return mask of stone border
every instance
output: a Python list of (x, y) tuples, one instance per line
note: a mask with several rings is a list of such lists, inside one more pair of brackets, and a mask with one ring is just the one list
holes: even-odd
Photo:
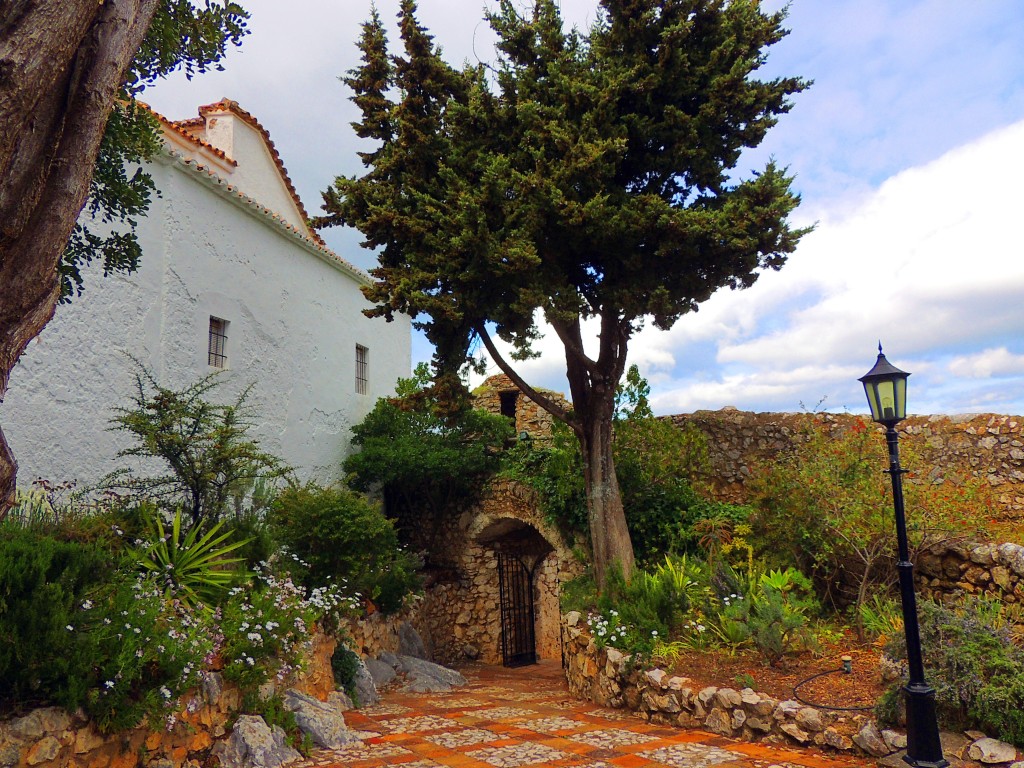
[(573, 611), (563, 616), (562, 628), (564, 668), (570, 691), (575, 696), (602, 706), (629, 710), (645, 720), (687, 728), (700, 727), (720, 735), (747, 741), (762, 741), (789, 746), (819, 746), (853, 754), (884, 757), (906, 747), (906, 736), (893, 730), (879, 730), (871, 715), (818, 709), (793, 700), (781, 701), (748, 688), (741, 690), (712, 687), (694, 690), (687, 678), (667, 675), (663, 670), (633, 667), (632, 658), (613, 648), (597, 646), (579, 612)]
[[(0, 722), (0, 768), (32, 768), (43, 765), (58, 765), (70, 768), (132, 768), (143, 765), (153, 768), (176, 768), (187, 765), (196, 765), (215, 743), (226, 738), (228, 722), (240, 705), (240, 693), (235, 686), (225, 683), (220, 673), (208, 670), (201, 688), (183, 696), (172, 711), (176, 719), (169, 729), (160, 724), (154, 729), (145, 725), (109, 735), (101, 734), (80, 710), (72, 714), (56, 707), (36, 709), (23, 716)], [(334, 690), (331, 660), (336, 644), (333, 637), (317, 634), (312, 637), (306, 669), (277, 687), (311, 695), (325, 701)]]

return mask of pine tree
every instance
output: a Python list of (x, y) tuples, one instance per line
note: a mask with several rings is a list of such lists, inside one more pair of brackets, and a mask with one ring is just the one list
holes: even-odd
[[(756, 146), (806, 83), (798, 78), (754, 79), (769, 47), (784, 37), (784, 13), (764, 14), (755, 0), (601, 0), (602, 18), (585, 33), (564, 30), (555, 0), (537, 0), (529, 17), (506, 0), (488, 18), (499, 39), (500, 60), (494, 72), (479, 66), (453, 70), (417, 21), (414, 2), (405, 0), (400, 15), (405, 57), (394, 57), (393, 90), (383, 89), (380, 75), (386, 44), (379, 18), (372, 17), (362, 38), (363, 64), (347, 79), (364, 114), (358, 128), (381, 144), (364, 158), (370, 170), (362, 177), (341, 178), (326, 195), (322, 225), (345, 224), (357, 227), (382, 254), (367, 295), (374, 304), (369, 316), (409, 313), (434, 345), (438, 388), (453, 398), (458, 392), (458, 373), (478, 342), (526, 395), (573, 428), (582, 448), (594, 561), (599, 584), (616, 561), (628, 576), (633, 567), (633, 556), (610, 449), (615, 391), (625, 369), (629, 340), (648, 318), (664, 330), (722, 287), (749, 287), (762, 269), (779, 269), (804, 232), (786, 222), (799, 201), (785, 172), (773, 163), (748, 180), (736, 181), (733, 174), (743, 148)], [(572, 409), (566, 410), (529, 386), (495, 347), (494, 336), (512, 344), (515, 360), (531, 356), (539, 309), (564, 346)], [(596, 317), (601, 335), (596, 357), (584, 352), (583, 321)]]

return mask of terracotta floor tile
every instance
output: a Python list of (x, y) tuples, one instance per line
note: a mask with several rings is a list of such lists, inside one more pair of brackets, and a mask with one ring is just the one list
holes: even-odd
[(377, 768), (381, 766), (404, 766), (408, 768), (674, 768), (765, 768), (773, 764), (787, 764), (796, 768), (868, 768), (873, 762), (763, 745), (733, 741), (708, 733), (648, 723), (630, 714), (574, 700), (569, 696), (557, 662), (547, 662), (515, 670), (474, 665), (462, 670), (470, 684), (447, 694), (413, 694), (386, 693), (378, 706), (346, 713), (346, 721), (353, 729), (374, 734), (341, 750), (320, 750), (295, 768)]

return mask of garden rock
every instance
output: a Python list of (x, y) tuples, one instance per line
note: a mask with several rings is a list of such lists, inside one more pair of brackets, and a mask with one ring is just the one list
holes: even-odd
[(54, 707), (37, 709), (26, 715), (11, 721), (7, 729), (12, 736), (29, 741), (37, 739), (47, 733), (66, 730), (71, 724), (70, 717), (64, 710)]
[(811, 707), (804, 707), (799, 710), (796, 715), (796, 724), (803, 729), (812, 732), (819, 732), (823, 730), (825, 726), (819, 711)]
[(339, 709), (308, 695), (290, 690), (285, 692), (283, 699), (285, 707), (294, 714), (297, 724), (302, 731), (309, 736), (314, 744), (320, 747), (336, 749), (358, 739), (347, 726), (342, 713)]
[(443, 692), (450, 691), (452, 687), (466, 685), (467, 681), (460, 673), (437, 664), (412, 656), (400, 656), (401, 670), (407, 674), (408, 679), (402, 690), (408, 692), (424, 693), (429, 692)]
[(334, 691), (329, 694), (327, 700), (329, 704), (340, 712), (345, 712), (354, 709), (355, 705), (353, 701), (345, 691)]
[(703, 706), (707, 707), (717, 691), (717, 687), (710, 686), (701, 690), (698, 694), (698, 700)]
[(747, 719), (747, 716), (745, 712), (742, 708), (736, 708), (732, 713), (731, 725), (734, 730), (737, 730), (742, 728)]
[(732, 709), (742, 704), (742, 698), (739, 692), (730, 688), (721, 688), (716, 693), (714, 697), (715, 704), (725, 709)]
[(885, 743), (889, 746), (891, 751), (897, 751), (907, 748), (907, 736), (890, 729), (883, 729), (881, 734)]
[(217, 743), (212, 752), (220, 761), (221, 768), (278, 768), (301, 758), (301, 754), (286, 744), (284, 731), (278, 726), (271, 728), (259, 717), (244, 714), (237, 721), (228, 740)]
[(20, 758), (20, 750), (15, 744), (9, 744), (0, 748), (0, 768), (15, 768)]
[(389, 665), (397, 671), (401, 668), (401, 661), (399, 657), (391, 652), (383, 651), (377, 657), (379, 661)]
[[(371, 706), (378, 703), (380, 699), (376, 682), (369, 664), (372, 660), (368, 659), (360, 662), (357, 667), (353, 681), (356, 702), (361, 707)], [(391, 671), (391, 680), (395, 675), (394, 668), (379, 662), (374, 663)]]
[(395, 667), (377, 659), (368, 658), (364, 660), (364, 666), (371, 678), (373, 682), (378, 689), (389, 683), (395, 678), (397, 673)]
[(31, 747), (26, 758), (26, 764), (32, 766), (49, 763), (58, 755), (61, 749), (61, 745), (59, 741), (52, 736), (47, 736)]
[(801, 744), (806, 744), (811, 740), (811, 736), (807, 732), (803, 730), (793, 722), (785, 722), (779, 726), (780, 730)]
[(706, 728), (714, 733), (725, 736), (732, 736), (731, 716), (723, 710), (717, 707), (711, 710), (704, 723)]
[(1014, 746), (993, 738), (984, 738), (976, 741), (968, 748), (968, 757), (986, 764), (1007, 763), (1016, 760), (1016, 750)]
[(409, 622), (404, 622), (398, 626), (399, 656), (412, 656), (429, 661), (429, 657), (424, 644), (419, 634)]
[(829, 727), (824, 730), (823, 735), (823, 740), (825, 744), (836, 749), (845, 751), (853, 748), (853, 742), (849, 737), (843, 734), (833, 727)]
[(853, 738), (854, 743), (869, 754), (876, 757), (882, 757), (891, 753), (891, 749), (887, 745), (873, 722), (867, 722)]

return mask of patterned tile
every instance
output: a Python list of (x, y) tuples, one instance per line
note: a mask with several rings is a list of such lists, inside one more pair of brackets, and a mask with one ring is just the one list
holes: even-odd
[(423, 715), (414, 717), (396, 718), (380, 722), (380, 726), (393, 733), (412, 733), (451, 728), (459, 725), (454, 721), (447, 718), (433, 715)]
[(591, 716), (613, 721), (634, 720), (639, 718), (628, 712), (620, 710), (604, 709), (590, 711), (586, 713)]
[(425, 736), (424, 740), (450, 749), (500, 740), (502, 736), (489, 730), (474, 728), (467, 728), (462, 730), (429, 735)]
[(380, 759), (412, 754), (410, 750), (395, 744), (385, 743), (370, 744), (363, 742), (349, 744), (340, 749), (331, 750), (327, 753), (330, 760), (330, 766), (338, 763), (345, 764), (357, 761)]
[(641, 757), (677, 768), (704, 768), (738, 760), (743, 760), (745, 756), (739, 753), (696, 743), (689, 743), (665, 747), (639, 753)]
[(397, 704), (388, 704), (383, 703), (359, 709), (359, 712), (368, 716), (389, 715), (394, 715), (403, 714), (411, 711), (411, 707)]
[(559, 716), (553, 716), (527, 721), (519, 724), (519, 727), (538, 732), (550, 734), (557, 731), (576, 730), (589, 726), (591, 724), (585, 722), (571, 719)]
[(534, 710), (512, 707), (493, 707), (495, 708), (482, 709), (474, 711), (472, 715), (478, 717), (496, 720), (503, 720), (527, 716), (536, 714)]
[(599, 748), (612, 749), (617, 746), (647, 743), (658, 738), (645, 734), (623, 729), (606, 729), (577, 734), (567, 737), (573, 741)]
[(489, 748), (468, 752), (467, 756), (487, 763), (498, 768), (516, 768), (520, 766), (536, 764), (547, 764), (570, 757), (571, 755), (543, 744), (537, 743), (526, 743), (497, 748)]
[(460, 709), (486, 706), (488, 702), (480, 699), (454, 697), (456, 698), (441, 698), (429, 700), (426, 706), (442, 709)]

